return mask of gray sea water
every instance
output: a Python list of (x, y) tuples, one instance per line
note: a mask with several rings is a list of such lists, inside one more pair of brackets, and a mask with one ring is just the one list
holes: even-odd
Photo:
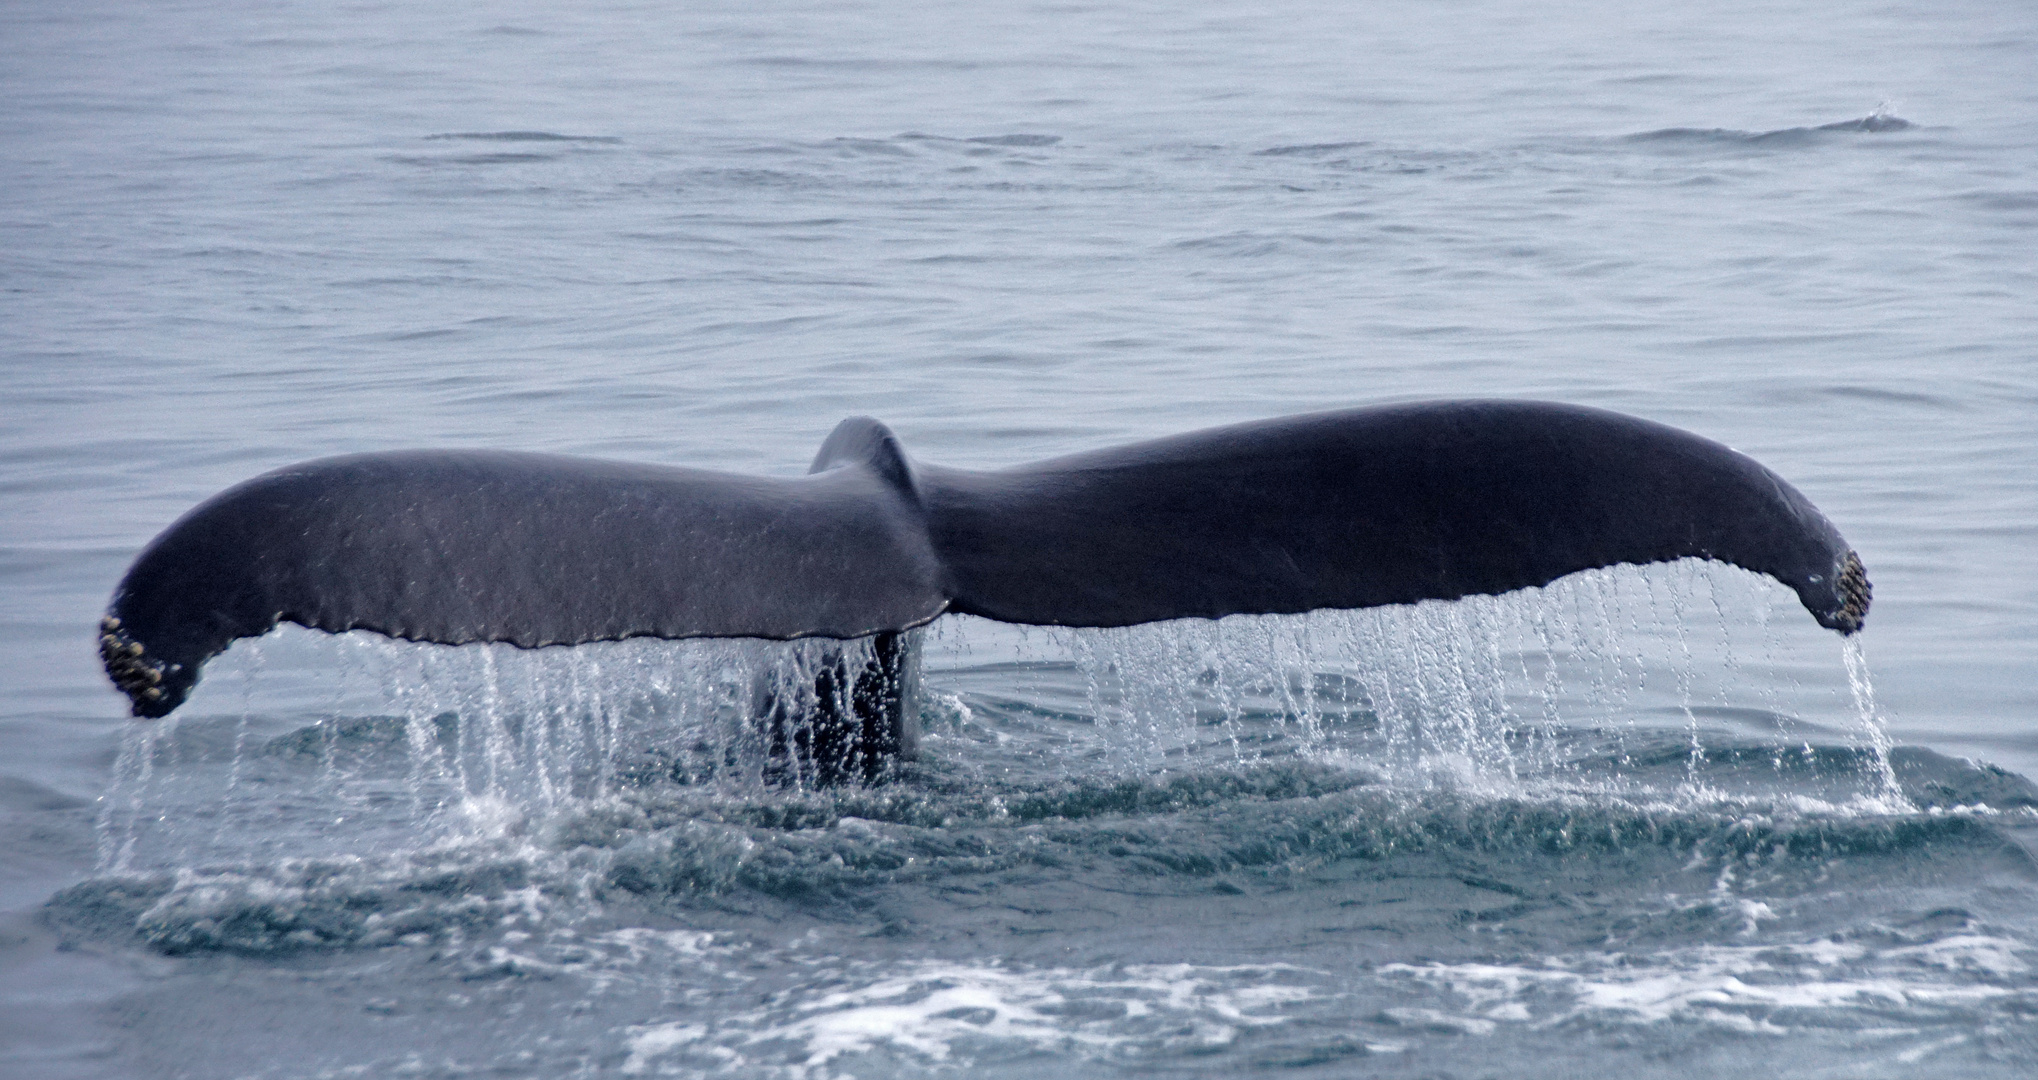
[[(2038, 11), (2015, 3), (1556, 5), (1504, 2), (1049, 3), (119, 4), (0, 4), (0, 1074), (28, 1077), (623, 1076), (2029, 1076), (2038, 1065), (2038, 224)], [(171, 720), (132, 722), (95, 665), (95, 619), (139, 546), (195, 502), (253, 473), (320, 454), (417, 446), (496, 446), (792, 475), (844, 415), (881, 416), (923, 461), (988, 467), (1232, 421), (1384, 400), (1522, 396), (1604, 406), (1685, 427), (1752, 453), (1818, 501), (1864, 556), (1877, 590), (1868, 630), (1848, 649), (1773, 582), (1714, 564), (1613, 568), (1511, 596), (1396, 609), (1048, 633), (950, 617), (927, 631), (922, 761), (888, 784), (816, 792), (765, 785), (742, 745), (738, 690), (793, 646), (637, 642), (530, 653), (285, 631), (233, 648)]]

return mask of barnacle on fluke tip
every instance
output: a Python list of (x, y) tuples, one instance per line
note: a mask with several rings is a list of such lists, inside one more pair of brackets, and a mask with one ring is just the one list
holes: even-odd
[(1872, 585), (1868, 579), (1863, 565), (1857, 553), (1849, 549), (1845, 557), (1839, 579), (1839, 589), (1843, 602), (1840, 614), (1835, 620), (1834, 627), (1845, 634), (1853, 634), (1861, 629), (1872, 601)]
[(109, 614), (101, 620), (100, 653), (103, 665), (110, 679), (133, 701), (136, 715), (157, 715), (146, 711), (145, 706), (153, 706), (165, 699), (163, 684), (165, 673), (172, 667), (147, 657), (144, 645), (128, 636), (121, 628), (121, 620)]

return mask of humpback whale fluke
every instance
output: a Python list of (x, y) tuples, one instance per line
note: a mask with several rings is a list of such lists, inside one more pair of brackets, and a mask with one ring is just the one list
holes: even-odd
[(187, 697), (208, 657), (286, 621), (335, 633), (363, 628), (401, 639), (436, 643), (507, 642), (526, 648), (642, 637), (878, 638), (869, 664), (891, 690), (874, 702), (846, 690), (847, 667), (813, 695), (820, 708), (859, 716), (866, 757), (908, 751), (896, 688), (910, 670), (911, 630), (949, 611), (1015, 623), (1104, 627), (1180, 618), (1364, 607), (1508, 592), (1600, 566), (1708, 557), (1767, 574), (1792, 587), (1819, 624), (1849, 635), (1860, 629), (1871, 599), (1865, 570), (1833, 525), (1798, 491), (1757, 462), (1722, 445), (1658, 423), (1577, 405), (1513, 401), (1448, 401), (1377, 406), (1234, 425), (990, 472), (956, 470), (912, 462), (891, 431), (869, 417), (845, 420), (825, 442), (806, 477), (774, 478), (503, 451), (414, 451), (349, 455), (289, 466), (233, 487), (189, 512), (147, 546), (118, 587), (101, 629), (101, 659), (139, 717), (165, 716)]

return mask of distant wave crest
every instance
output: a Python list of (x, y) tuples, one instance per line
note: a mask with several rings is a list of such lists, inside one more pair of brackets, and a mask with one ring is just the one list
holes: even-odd
[(1677, 127), (1661, 129), (1627, 136), (1627, 141), (1668, 143), (1745, 145), (1752, 144), (1792, 144), (1812, 141), (1831, 133), (1889, 133), (1909, 130), (1916, 126), (1909, 121), (1880, 109), (1863, 117), (1808, 127), (1792, 127), (1759, 132), (1734, 129)]
[(617, 144), (622, 142), (621, 138), (610, 136), (593, 136), (571, 135), (531, 130), (510, 130), (491, 132), (456, 132), (438, 133), (425, 136), (426, 140), (461, 140), (507, 142), (567, 142)]

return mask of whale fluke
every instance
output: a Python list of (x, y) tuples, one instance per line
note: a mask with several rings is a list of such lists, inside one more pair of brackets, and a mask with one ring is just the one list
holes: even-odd
[(1766, 574), (1792, 587), (1820, 624), (1850, 635), (1861, 626), (1869, 601), (1865, 572), (1837, 530), (1801, 493), (1753, 459), (1689, 432), (1615, 413), (1573, 405), (1504, 401), (1415, 403), (1297, 416), (1202, 431), (985, 474), (922, 467), (931, 532), (952, 596), (949, 610), (1017, 623), (1113, 627), (1173, 618), (1369, 607), (1513, 591), (1596, 567), (1708, 557)]
[[(898, 683), (897, 636), (949, 611), (1032, 625), (1117, 626), (1167, 619), (1363, 607), (1510, 592), (1598, 566), (1708, 557), (1767, 574), (1792, 587), (1819, 624), (1848, 635), (1860, 629), (1871, 595), (1859, 558), (1809, 500), (1759, 463), (1715, 442), (1661, 424), (1581, 406), (1515, 401), (1463, 401), (1385, 405), (1235, 425), (989, 472), (915, 464), (880, 422), (855, 417), (836, 428), (803, 478), (774, 478), (500, 451), (411, 451), (334, 457), (283, 468), (229, 489), (186, 514), (145, 548), (117, 589), (101, 630), (102, 660), (139, 717), (165, 716), (187, 697), (204, 662), (238, 638), (261, 635), (282, 621), (333, 632), (364, 629), (411, 641), (546, 646), (639, 637), (863, 638), (884, 633), (885, 682)], [(874, 731), (867, 745), (894, 746), (897, 737)], [(817, 701), (852, 697), (821, 686)]]

